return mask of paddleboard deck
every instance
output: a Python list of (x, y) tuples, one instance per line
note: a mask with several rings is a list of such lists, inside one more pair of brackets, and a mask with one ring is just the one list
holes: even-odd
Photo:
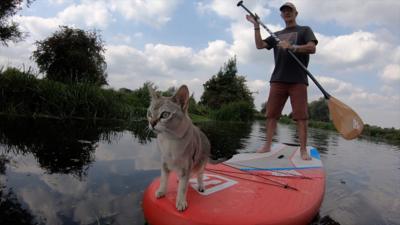
[(301, 160), (299, 147), (282, 144), (274, 144), (271, 152), (263, 153), (243, 153), (235, 155), (227, 161), (216, 165), (208, 164), (205, 169), (204, 178), (205, 192), (197, 192), (197, 178), (190, 179), (187, 195), (188, 209), (182, 212), (177, 211), (175, 207), (176, 194), (178, 185), (176, 175), (172, 174), (169, 180), (167, 193), (164, 198), (156, 199), (154, 194), (159, 185), (159, 178), (155, 179), (145, 191), (142, 205), (145, 217), (149, 224), (154, 225), (188, 224), (203, 225), (209, 224), (232, 225), (255, 224), (273, 225), (308, 224), (318, 212), (323, 199), (325, 187), (325, 172), (317, 149), (310, 147), (306, 147), (313, 160)]

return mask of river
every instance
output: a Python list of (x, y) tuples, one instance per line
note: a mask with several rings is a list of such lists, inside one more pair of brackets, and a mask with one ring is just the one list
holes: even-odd
[[(141, 201), (145, 188), (159, 175), (160, 156), (155, 143), (155, 135), (147, 133), (145, 121), (128, 125), (105, 124), (77, 121), (63, 122), (54, 120), (4, 119), (0, 120), (0, 225), (33, 224), (128, 224), (141, 225), (145, 224), (141, 206)], [(364, 138), (348, 141), (339, 136), (336, 132), (309, 128), (308, 144), (318, 149), (327, 174), (325, 196), (318, 216), (313, 221), (312, 225), (400, 225), (400, 145), (387, 143), (379, 140)], [(244, 152), (253, 152), (265, 141), (265, 130), (263, 122), (257, 121), (251, 123), (220, 123), (210, 122), (198, 124), (210, 139), (214, 155), (223, 156)], [(297, 143), (296, 128), (292, 125), (279, 124), (274, 142)]]

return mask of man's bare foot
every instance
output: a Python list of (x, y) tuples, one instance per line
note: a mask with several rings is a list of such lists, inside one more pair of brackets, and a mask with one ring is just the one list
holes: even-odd
[(302, 159), (305, 160), (311, 160), (312, 159), (308, 153), (307, 150), (300, 150), (301, 156)]
[(264, 145), (258, 149), (257, 150), (256, 152), (258, 153), (262, 153), (269, 152), (271, 151), (270, 147), (268, 147), (265, 145)]

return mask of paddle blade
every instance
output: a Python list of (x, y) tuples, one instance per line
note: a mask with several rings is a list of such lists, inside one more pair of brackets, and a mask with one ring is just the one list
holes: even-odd
[(330, 96), (328, 100), (328, 104), (329, 110), (333, 123), (337, 130), (345, 139), (350, 140), (355, 138), (359, 136), (362, 131), (364, 126), (362, 121), (360, 117), (349, 107), (334, 97)]

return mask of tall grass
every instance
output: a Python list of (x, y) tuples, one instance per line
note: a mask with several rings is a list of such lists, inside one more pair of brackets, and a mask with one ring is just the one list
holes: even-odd
[(119, 119), (128, 120), (144, 118), (147, 105), (145, 105), (143, 100), (131, 93), (119, 91), (103, 89), (92, 85), (84, 84), (79, 84), (67, 85), (62, 83), (44, 79), (38, 79), (30, 73), (22, 72), (17, 69), (11, 68), (4, 71), (0, 71), (0, 111), (4, 114), (31, 116), (45, 116), (63, 119), (70, 118), (95, 119)]

